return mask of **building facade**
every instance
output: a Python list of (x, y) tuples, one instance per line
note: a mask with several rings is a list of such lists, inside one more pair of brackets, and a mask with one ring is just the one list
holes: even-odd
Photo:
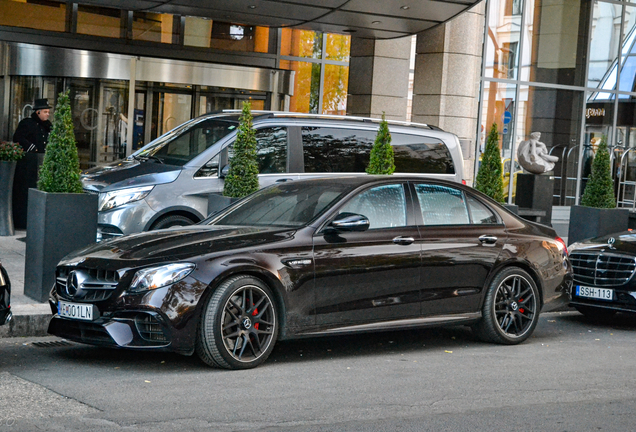
[[(628, 1), (552, 0), (488, 0), (484, 41), (479, 118), (476, 165), (492, 123), (497, 123), (501, 138), (502, 156), (505, 162), (505, 175), (508, 180), (521, 170), (516, 162), (518, 145), (533, 132), (539, 132), (550, 153), (561, 159), (555, 168), (554, 205), (572, 205), (578, 202), (584, 188), (598, 144), (605, 138), (610, 148), (619, 205), (632, 206), (634, 202), (634, 181), (636, 177), (636, 118), (633, 111), (636, 98), (636, 4)], [(509, 201), (514, 202), (514, 181), (509, 183)]]

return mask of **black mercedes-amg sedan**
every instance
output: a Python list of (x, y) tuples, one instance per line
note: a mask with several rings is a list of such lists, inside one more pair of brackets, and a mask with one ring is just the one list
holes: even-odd
[(2, 265), (0, 262), (0, 326), (9, 323), (12, 318), (12, 315), (10, 307), (10, 303), (11, 285), (8, 274), (6, 270)]
[(571, 282), (571, 270), (565, 246), (553, 229), (519, 219), (482, 194), (469, 187), (446, 181), (402, 176), (353, 176), (279, 183), (252, 194), (197, 225), (135, 234), (99, 243), (65, 257), (58, 266), (50, 303), (53, 315), (48, 332), (64, 338), (95, 345), (137, 349), (164, 349), (186, 354), (197, 353), (206, 364), (231, 369), (253, 368), (266, 360), (278, 339), (436, 325), (467, 324), (484, 340), (504, 344), (517, 344), (529, 338), (538, 322), (538, 313), (564, 305)]
[(607, 319), (618, 312), (625, 312), (636, 315), (636, 281), (633, 277), (636, 270), (636, 232), (626, 231), (585, 240), (570, 245), (574, 282), (570, 294), (571, 300), (570, 304), (583, 314), (591, 318)]

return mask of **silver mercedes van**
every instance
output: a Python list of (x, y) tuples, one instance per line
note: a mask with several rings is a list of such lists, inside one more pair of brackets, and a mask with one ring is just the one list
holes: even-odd
[[(228, 200), (222, 196), (224, 178), (232, 153), (232, 147), (238, 128), (241, 110), (227, 110), (195, 118), (162, 135), (125, 159), (84, 172), (81, 177), (85, 192), (99, 194), (98, 240), (144, 231), (196, 223), (207, 217), (210, 210), (223, 208)], [(264, 187), (276, 182), (292, 181), (298, 179), (365, 172), (379, 125), (378, 119), (279, 112), (253, 111), (253, 124), (256, 134), (260, 186)], [(396, 174), (417, 174), (463, 182), (463, 159), (458, 137), (435, 127), (422, 124), (388, 121), (395, 156)]]

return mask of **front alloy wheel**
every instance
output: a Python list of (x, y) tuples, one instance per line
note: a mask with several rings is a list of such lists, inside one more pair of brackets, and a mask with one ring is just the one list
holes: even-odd
[(517, 344), (522, 342), (530, 336), (537, 324), (540, 310), (540, 303), (538, 290), (534, 281), (530, 275), (520, 268), (510, 267), (500, 272), (492, 281), (487, 292), (482, 313), (482, 319), (473, 329), (482, 340), (496, 343), (507, 344)]
[(224, 282), (210, 298), (202, 316), (199, 328), (197, 344), (197, 353), (204, 362), (210, 365), (230, 369), (242, 369), (253, 368), (265, 361), (271, 352), (277, 337), (277, 322), (275, 302), (269, 288), (259, 280), (250, 276), (236, 276)]

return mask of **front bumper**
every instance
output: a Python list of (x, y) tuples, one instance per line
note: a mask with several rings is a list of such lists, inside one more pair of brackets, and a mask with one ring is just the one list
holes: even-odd
[(576, 284), (575, 282), (569, 292), (570, 306), (582, 306), (593, 307), (618, 311), (623, 312), (636, 313), (636, 288), (632, 287), (597, 287), (600, 288), (608, 288), (613, 289), (614, 292), (612, 300), (603, 300), (576, 296)]
[[(104, 300), (90, 301), (79, 298), (63, 297), (55, 287), (49, 296), (49, 304), (53, 316), (49, 325), (48, 332), (53, 335), (78, 342), (105, 347), (140, 349), (153, 349), (176, 352), (188, 355), (194, 352), (197, 325), (200, 313), (197, 307), (198, 301), (207, 286), (188, 276), (176, 284), (139, 294), (127, 295), (122, 291), (115, 292)], [(59, 300), (70, 303), (93, 304), (97, 310), (92, 321), (63, 317), (58, 314), (58, 304)]]
[(108, 211), (102, 211), (98, 213), (98, 240), (104, 240), (118, 236), (142, 232), (150, 222), (153, 217), (156, 213), (147, 203), (144, 199), (129, 203)]

